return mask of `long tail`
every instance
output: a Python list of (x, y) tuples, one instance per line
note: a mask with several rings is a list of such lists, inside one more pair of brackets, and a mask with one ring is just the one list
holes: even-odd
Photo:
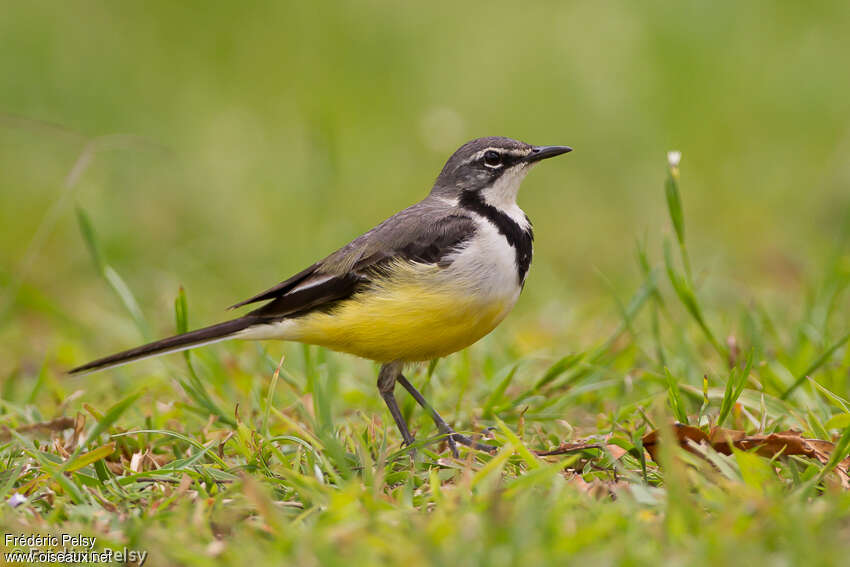
[(94, 372), (122, 365), (131, 362), (164, 354), (185, 350), (199, 346), (233, 338), (235, 334), (257, 323), (254, 317), (246, 316), (167, 338), (98, 359), (70, 370), (69, 374), (82, 374)]

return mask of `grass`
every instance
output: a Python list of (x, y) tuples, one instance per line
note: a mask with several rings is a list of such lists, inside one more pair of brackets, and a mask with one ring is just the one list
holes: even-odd
[[(848, 551), (848, 498), (841, 473), (850, 440), (850, 311), (849, 74), (840, 72), (850, 51), (850, 4), (836, 0), (809, 5), (728, 2), (561, 3), (428, 3), (214, 3), (207, 8), (158, 0), (137, 4), (81, 1), (70, 3), (6, 3), (0, 23), (0, 346), (0, 524), (7, 533), (96, 535), (98, 548), (149, 550), (146, 565), (536, 564), (844, 564)], [(226, 316), (222, 308), (293, 273), (422, 195), (449, 153), (470, 137), (493, 134), (576, 148), (563, 161), (539, 167), (524, 184), (520, 202), (535, 223), (535, 257), (521, 301), (500, 328), (465, 352), (409, 370), (408, 377), (457, 430), (487, 435), (499, 452), (450, 458), (427, 415), (400, 389), (397, 397), (419, 440), (412, 463), (375, 388), (377, 368), (368, 362), (295, 343), (227, 343), (80, 378), (64, 371), (91, 358)], [(714, 426), (765, 435), (790, 429), (835, 443), (828, 456), (758, 453), (649, 443), (681, 434), (663, 427), (677, 419), (706, 436)], [(680, 175), (660, 161), (671, 146), (684, 151)]]
[[(460, 431), (483, 433), (499, 449), (494, 455), (465, 451), (454, 460), (427, 417), (398, 389), (403, 409), (417, 435), (415, 459), (404, 447), (374, 388), (374, 367), (313, 347), (236, 344), (198, 350), (130, 371), (123, 369), (70, 383), (53, 364), (9, 375), (2, 385), (0, 455), (1, 520), (6, 533), (79, 533), (97, 537), (97, 547), (148, 550), (148, 565), (345, 564), (471, 565), (651, 564), (655, 565), (778, 564), (839, 565), (848, 551), (850, 496), (832, 469), (850, 452), (850, 350), (847, 346), (847, 230), (830, 261), (807, 281), (806, 308), (798, 320), (755, 302), (721, 302), (699, 261), (688, 256), (678, 162), (668, 168), (664, 192), (673, 232), (657, 254), (639, 242), (636, 269), (643, 279), (630, 297), (615, 299), (621, 319), (596, 344), (552, 361), (538, 355), (515, 356), (516, 346), (489, 339), (467, 352), (411, 370), (410, 378)], [(706, 429), (721, 425), (760, 434), (796, 429), (807, 437), (838, 441), (830, 461), (823, 464), (794, 455), (766, 458), (739, 449), (727, 456), (702, 446), (696, 455), (679, 449), (665, 425), (676, 420)], [(77, 219), (97, 271), (143, 337), (149, 328), (128, 285), (110, 264), (88, 216), (80, 209)], [(181, 289), (175, 300), (176, 331), (189, 329), (190, 297)], [(662, 450), (657, 463), (643, 450), (643, 435), (660, 427)], [(594, 446), (551, 456), (535, 454), (580, 440)]]

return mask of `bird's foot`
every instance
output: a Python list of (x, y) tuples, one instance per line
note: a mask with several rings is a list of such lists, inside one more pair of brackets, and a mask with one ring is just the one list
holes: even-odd
[(458, 459), (459, 455), (457, 447), (458, 443), (473, 449), (493, 454), (497, 451), (498, 447), (478, 442), (474, 439), (456, 432), (449, 428), (446, 432), (442, 432), (446, 434), (446, 441), (454, 457)]

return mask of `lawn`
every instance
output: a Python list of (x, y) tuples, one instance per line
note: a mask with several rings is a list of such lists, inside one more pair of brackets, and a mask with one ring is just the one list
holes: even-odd
[[(621, 564), (626, 565), (845, 564), (850, 532), (850, 206), (848, 76), (845, 72), (850, 12), (840, 1), (813, 7), (685, 3), (674, 12), (662, 3), (578, 5), (439, 4), (428, 10), (377, 3), (212, 5), (203, 10), (165, 2), (115, 6), (84, 2), (74, 6), (11, 6), (0, 28), (0, 252), (0, 520), (3, 552), (38, 548), (42, 564), (56, 564), (49, 551), (144, 555), (144, 565), (346, 564), (469, 565)], [(535, 223), (535, 258), (520, 304), (495, 332), (464, 352), (407, 370), (407, 376), (454, 427), (496, 447), (494, 454), (465, 450), (454, 459), (427, 415), (399, 387), (396, 393), (417, 440), (414, 454), (405, 448), (376, 389), (375, 364), (315, 347), (273, 342), (220, 344), (87, 376), (67, 376), (66, 370), (97, 356), (222, 319), (223, 308), (287, 277), (426, 193), (448, 154), (470, 137), (495, 134), (575, 147), (575, 152), (541, 166), (525, 181), (519, 202)]]

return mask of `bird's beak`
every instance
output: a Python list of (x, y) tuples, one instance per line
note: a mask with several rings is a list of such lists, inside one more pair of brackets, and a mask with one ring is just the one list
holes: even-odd
[(536, 146), (532, 148), (531, 153), (526, 156), (523, 160), (529, 163), (533, 163), (545, 159), (557, 156), (572, 151), (572, 148), (567, 146)]

